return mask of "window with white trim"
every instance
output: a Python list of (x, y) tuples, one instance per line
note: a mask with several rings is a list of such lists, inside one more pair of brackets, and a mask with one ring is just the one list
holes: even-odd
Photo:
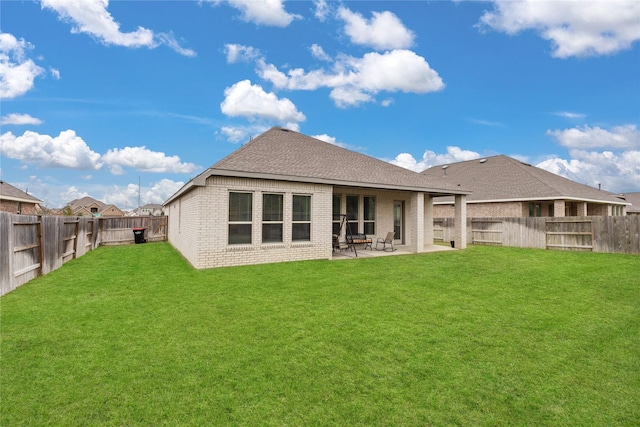
[(359, 195), (346, 195), (346, 211), (347, 219), (349, 222), (349, 226), (351, 234), (358, 234), (358, 225), (359, 199)]
[(264, 193), (263, 198), (262, 227), (262, 243), (279, 243), (283, 242), (283, 194), (274, 194)]
[(253, 193), (229, 192), (229, 205), (228, 244), (251, 244), (252, 240), (252, 203)]
[(376, 200), (374, 196), (363, 196), (363, 216), (364, 234), (369, 235), (375, 235), (375, 232)]
[(340, 233), (341, 218), (340, 214), (341, 214), (341, 194), (333, 194), (332, 210), (333, 214), (332, 225), (332, 232), (335, 236)]
[(311, 195), (293, 195), (292, 212), (292, 241), (310, 241), (311, 219)]

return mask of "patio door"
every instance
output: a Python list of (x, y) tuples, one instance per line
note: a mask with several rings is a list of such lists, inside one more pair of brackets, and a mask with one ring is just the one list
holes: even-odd
[(394, 243), (404, 244), (404, 201), (394, 201), (393, 213), (394, 233)]

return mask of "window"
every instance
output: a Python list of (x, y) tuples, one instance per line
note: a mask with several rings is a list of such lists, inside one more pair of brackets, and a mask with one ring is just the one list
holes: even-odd
[(293, 195), (292, 230), (292, 241), (310, 241), (311, 217), (311, 196), (305, 195)]
[(263, 194), (262, 234), (262, 243), (281, 243), (283, 240), (283, 194)]
[(363, 196), (364, 212), (364, 234), (371, 235), (375, 235), (375, 197), (371, 196)]
[(333, 213), (332, 232), (335, 236), (340, 233), (340, 229), (341, 219), (340, 215), (341, 211), (341, 194), (333, 194)]
[(577, 203), (573, 202), (566, 202), (565, 205), (565, 216), (577, 216), (577, 212), (578, 208)]
[(349, 222), (350, 231), (353, 235), (358, 233), (358, 223), (359, 201), (359, 195), (346, 195), (346, 211), (347, 219)]
[(541, 211), (541, 206), (539, 203), (535, 203), (531, 202), (530, 204), (529, 202), (529, 216), (532, 217), (540, 217), (542, 216)]
[(252, 193), (245, 193), (229, 192), (229, 227), (228, 244), (251, 244), (252, 228)]

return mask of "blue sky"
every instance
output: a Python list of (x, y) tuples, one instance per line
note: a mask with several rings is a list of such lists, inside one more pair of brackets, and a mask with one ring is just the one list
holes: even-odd
[(0, 2), (0, 178), (42, 199), (51, 209), (87, 195), (127, 210), (146, 203), (161, 203), (191, 178), (272, 126), (283, 126), (418, 171), (436, 165), (499, 154), (509, 155), (582, 183), (618, 193), (640, 191), (640, 1), (454, 1), (288, 1), (272, 0), (188, 1), (26, 0)]

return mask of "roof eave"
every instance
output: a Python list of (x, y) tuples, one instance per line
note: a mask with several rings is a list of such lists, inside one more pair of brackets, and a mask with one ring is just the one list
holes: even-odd
[[(565, 200), (598, 203), (602, 203), (620, 205), (632, 205), (628, 202), (607, 200), (598, 199), (582, 198), (571, 196), (553, 196), (551, 197), (536, 197), (518, 198), (496, 199), (471, 200), (467, 200), (467, 204), (490, 203), (519, 202), (525, 202), (547, 200)], [(443, 201), (441, 202), (436, 202), (436, 204), (450, 204), (450, 201)]]
[(0, 199), (14, 201), (26, 203), (38, 204), (42, 204), (43, 202), (42, 200), (36, 199), (30, 199), (19, 197), (6, 195), (2, 195), (1, 194)]
[(186, 184), (165, 202), (163, 206), (167, 205), (196, 186), (205, 186), (207, 177), (217, 176), (273, 180), (299, 182), (328, 185), (367, 188), (402, 191), (412, 191), (436, 194), (442, 196), (469, 195), (472, 191), (436, 188), (408, 185), (399, 185), (348, 181), (333, 179), (274, 174), (218, 169), (210, 168)]

